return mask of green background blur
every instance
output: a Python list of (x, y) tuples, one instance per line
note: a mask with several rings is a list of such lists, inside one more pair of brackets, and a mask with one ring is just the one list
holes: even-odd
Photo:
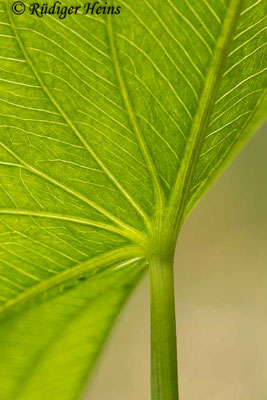
[[(185, 223), (178, 242), (175, 263), (176, 309), (177, 315), (180, 400), (267, 400), (267, 394), (267, 139), (267, 124), (258, 132), (223, 175), (201, 201)], [(85, 392), (82, 400), (149, 400), (149, 284), (147, 276), (133, 294), (120, 316), (100, 358), (92, 379)]]

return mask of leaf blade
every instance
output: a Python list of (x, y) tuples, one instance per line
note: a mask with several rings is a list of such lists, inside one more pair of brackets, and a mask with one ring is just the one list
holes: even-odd
[[(64, 276), (68, 276), (71, 283), (89, 273), (88, 264), (81, 272), (78, 266), (88, 260), (108, 259), (111, 263), (102, 265), (106, 272), (114, 273), (114, 281), (109, 280), (113, 293), (116, 278), (110, 254), (125, 254), (127, 264), (136, 255), (146, 258), (151, 250), (151, 234), (162, 234), (162, 222), (170, 204), (170, 194), (179, 173), (192, 126), (206, 82), (207, 76), (229, 7), (238, 5), (238, 1), (207, 2), (167, 1), (167, 6), (156, 0), (150, 2), (118, 1), (124, 8), (124, 13), (107, 26), (104, 18), (74, 16), (64, 21), (51, 17), (36, 21), (26, 16), (16, 19), (11, 16), (15, 30), (15, 37), (7, 18), (5, 2), (1, 3), (1, 65), (0, 69), (1, 113), (1, 175), (0, 216), (2, 221), (0, 241), (2, 266), (0, 272), (1, 304), (20, 303), (22, 293), (30, 298), (42, 282), (52, 288), (48, 295), (54, 297), (55, 304), (69, 293), (78, 293), (80, 285), (67, 291), (68, 285), (61, 285)], [(263, 40), (265, 3), (245, 0), (219, 90), (216, 94), (216, 104), (195, 170), (188, 200), (179, 209), (188, 212), (221, 170), (221, 166), (229, 160), (252, 129), (264, 86), (264, 73), (261, 68), (266, 58)], [(15, 378), (22, 381), (28, 376), (22, 399), (26, 400), (35, 384), (27, 365), (30, 361), (21, 338), (17, 339), (17, 350), (21, 355), (21, 367), (18, 372), (11, 366), (4, 368), (8, 383), (5, 392), (6, 400), (14, 398), (14, 390), (9, 383)], [(5, 325), (9, 323), (27, 330), (27, 323), (20, 314), (7, 317), (0, 330), (7, 351), (1, 358), (1, 366), (8, 365), (13, 356)], [(68, 386), (57, 367), (58, 378), (55, 383), (50, 380), (45, 392), (46, 396), (53, 398), (55, 385), (63, 400)], [(35, 329), (40, 321), (38, 307), (49, 309), (49, 302), (37, 295), (32, 306), (31, 320)], [(90, 349), (76, 343), (77, 347), (73, 360)], [(42, 354), (45, 344), (36, 341), (35, 356)], [(58, 280), (64, 293), (54, 293), (52, 289)], [(38, 383), (48, 369), (48, 365), (38, 372)], [(109, 308), (109, 298), (103, 292), (103, 306)], [(128, 288), (122, 290), (125, 295), (133, 284), (129, 275)], [(136, 246), (134, 253), (127, 253), (127, 247)], [(107, 29), (113, 30), (112, 38), (107, 36)], [(107, 325), (111, 324), (116, 312), (114, 308), (113, 318), (108, 319)], [(66, 315), (70, 312), (71, 305), (67, 304)], [(71, 325), (78, 336), (78, 326)], [(86, 369), (86, 362), (83, 358), (82, 368)], [(178, 204), (172, 204), (172, 212)], [(106, 283), (104, 275), (101, 282)]]

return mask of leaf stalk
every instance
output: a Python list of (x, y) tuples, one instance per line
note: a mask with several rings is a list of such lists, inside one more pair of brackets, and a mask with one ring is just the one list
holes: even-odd
[(173, 270), (173, 258), (160, 255), (152, 255), (150, 262), (150, 296), (151, 318), (151, 400), (178, 400), (178, 379), (177, 356), (176, 331), (175, 308)]

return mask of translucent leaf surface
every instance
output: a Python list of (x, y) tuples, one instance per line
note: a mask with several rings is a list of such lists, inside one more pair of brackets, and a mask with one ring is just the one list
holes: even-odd
[[(120, 15), (69, 15), (64, 19), (49, 15), (39, 18), (26, 12), (20, 16), (12, 14), (10, 2), (0, 1), (0, 141), (0, 219), (0, 313), (1, 317), (0, 340), (1, 400), (76, 399), (108, 331), (121, 305), (141, 275), (154, 247), (173, 247), (183, 220), (206, 190), (249, 137), (263, 117), (266, 74), (265, 32), (266, 28), (266, 2), (253, 0), (151, 0), (119, 1), (115, 4), (122, 7)], [(74, 3), (69, 0), (63, 3), (70, 6)]]

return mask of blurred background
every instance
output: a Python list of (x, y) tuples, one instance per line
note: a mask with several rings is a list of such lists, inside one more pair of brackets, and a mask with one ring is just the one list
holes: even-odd
[[(197, 206), (186, 222), (182, 230), (177, 248), (175, 262), (176, 307), (177, 317), (180, 399), (188, 400), (267, 400), (267, 124), (258, 132)], [(91, 379), (84, 393), (82, 400), (149, 400), (149, 284), (147, 276), (137, 288), (123, 310), (108, 340)]]

